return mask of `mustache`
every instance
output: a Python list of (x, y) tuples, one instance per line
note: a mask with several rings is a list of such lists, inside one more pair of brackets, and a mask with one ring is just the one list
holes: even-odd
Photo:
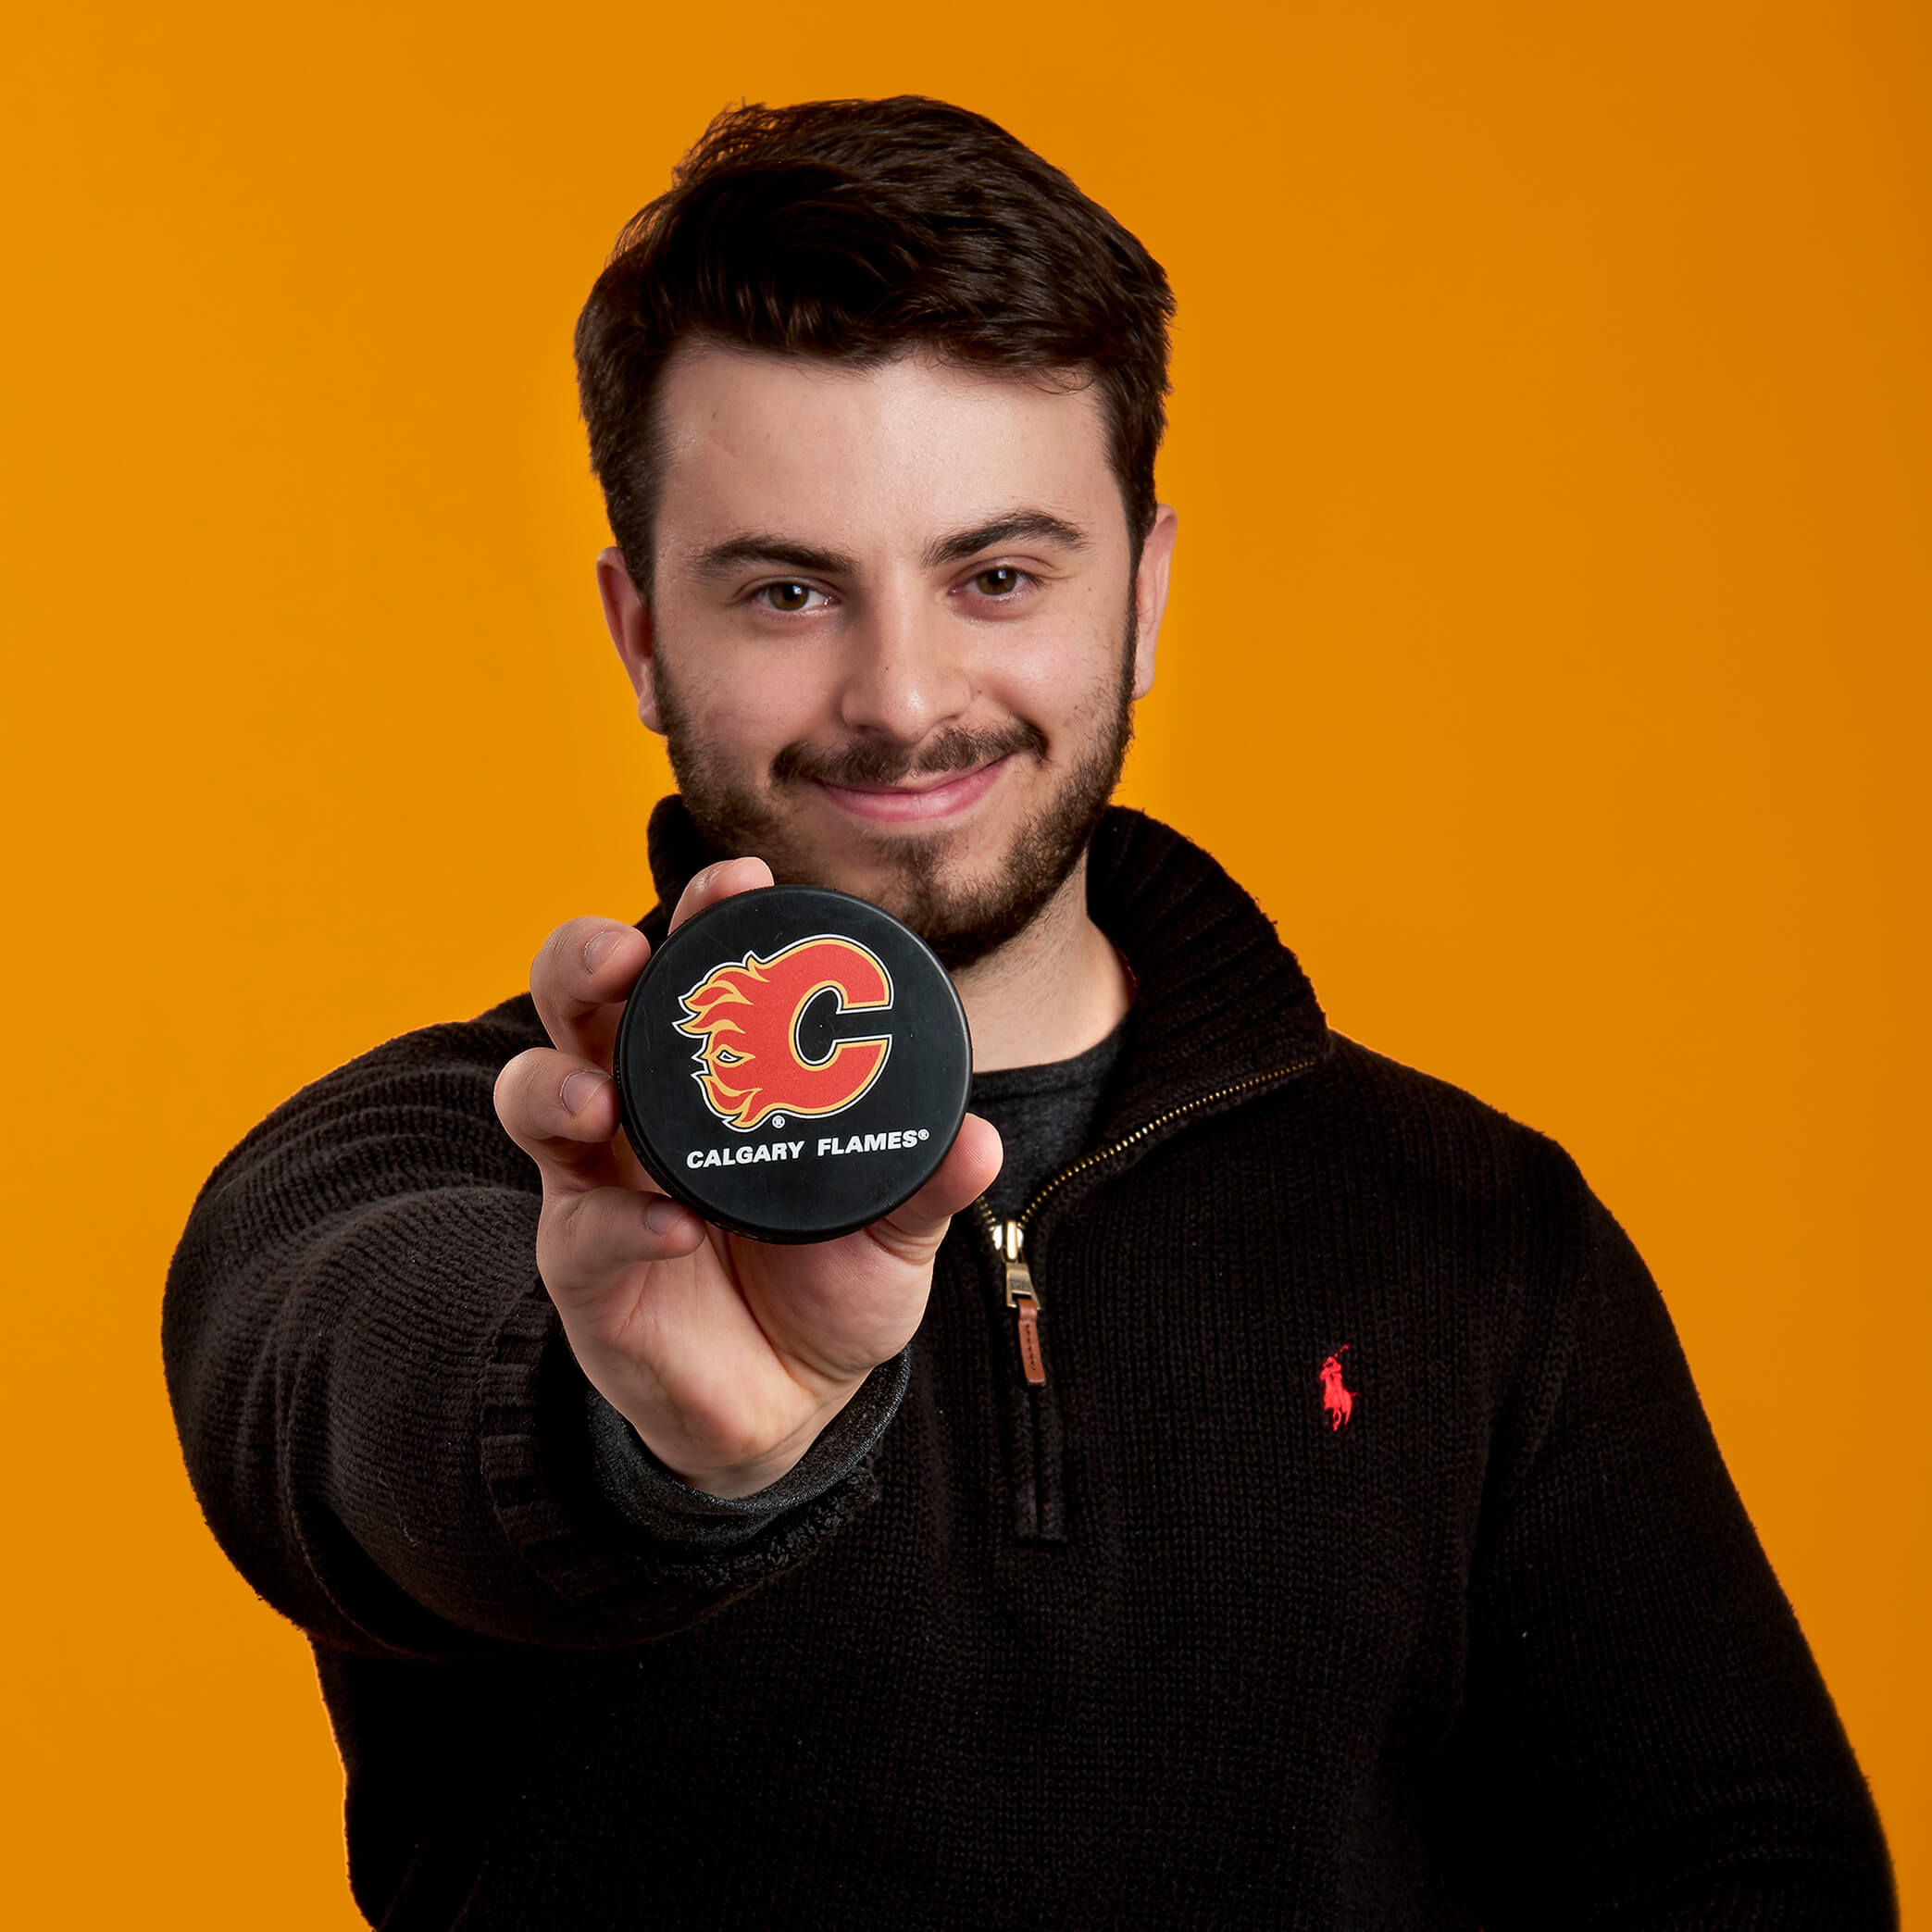
[(997, 730), (978, 732), (958, 726), (942, 729), (912, 748), (879, 740), (863, 741), (830, 751), (800, 742), (784, 747), (772, 761), (772, 776), (779, 784), (802, 779), (851, 787), (892, 785), (909, 778), (973, 770), (1015, 754), (1028, 753), (1043, 759), (1048, 747), (1043, 734), (1030, 722), (1019, 720)]

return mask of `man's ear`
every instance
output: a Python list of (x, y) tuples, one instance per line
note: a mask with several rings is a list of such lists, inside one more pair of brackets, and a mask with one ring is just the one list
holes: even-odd
[(649, 610), (636, 590), (620, 549), (614, 545), (602, 550), (596, 560), (598, 586), (607, 628), (637, 696), (637, 709), (641, 720), (651, 731), (662, 733), (654, 684), (654, 632)]
[(1137, 627), (1133, 697), (1137, 700), (1146, 695), (1153, 683), (1159, 632), (1168, 596), (1172, 558), (1178, 530), (1178, 514), (1172, 505), (1158, 505), (1156, 515), (1143, 545), (1136, 579)]

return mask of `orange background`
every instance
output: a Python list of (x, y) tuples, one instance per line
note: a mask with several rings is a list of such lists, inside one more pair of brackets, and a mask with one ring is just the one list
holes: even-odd
[(1911, 0), (1199, 6), (152, 6), (92, 0), (14, 24), (0, 87), (5, 213), (9, 891), (7, 1494), (7, 1905), (20, 1925), (347, 1927), (335, 1761), (304, 1645), (231, 1574), (201, 1526), (175, 1452), (155, 1340), (162, 1272), (194, 1188), (217, 1156), (280, 1097), (387, 1034), (494, 1002), (565, 915), (643, 909), (642, 820), (667, 778), (600, 629), (589, 568), (603, 529), (574, 417), (567, 332), (606, 245), (725, 100), (928, 90), (986, 109), (1056, 160), (1145, 237), (1178, 288), (1178, 392), (1163, 486), (1183, 513), (1177, 599), (1128, 792), (1215, 851), (1275, 914), (1344, 1030), (1465, 1084), (1568, 1143), (1659, 1273), (1739, 1484), (1813, 1640), (1888, 1820), (1909, 1912), (1932, 1910), (1924, 934), (1932, 193), (1927, 12)]

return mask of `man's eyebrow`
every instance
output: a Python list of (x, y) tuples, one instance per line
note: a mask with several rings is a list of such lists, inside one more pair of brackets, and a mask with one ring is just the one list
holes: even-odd
[(986, 550), (1001, 548), (1024, 540), (1045, 541), (1067, 549), (1079, 550), (1089, 547), (1089, 538), (1083, 530), (1066, 520), (1041, 511), (1021, 511), (1001, 517), (981, 526), (952, 534), (929, 546), (925, 560), (929, 567), (935, 568), (967, 559)]
[(829, 576), (853, 575), (858, 568), (854, 559), (841, 554), (821, 550), (770, 534), (752, 532), (731, 538), (699, 552), (692, 560), (692, 567), (699, 577), (716, 579), (747, 564), (772, 565)]

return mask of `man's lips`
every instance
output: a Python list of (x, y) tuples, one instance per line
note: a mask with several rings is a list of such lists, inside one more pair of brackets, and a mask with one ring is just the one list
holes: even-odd
[(873, 786), (835, 784), (822, 779), (816, 781), (826, 796), (841, 809), (877, 823), (905, 823), (950, 816), (967, 810), (992, 788), (1008, 760), (1003, 757), (968, 772), (910, 779), (893, 785)]

